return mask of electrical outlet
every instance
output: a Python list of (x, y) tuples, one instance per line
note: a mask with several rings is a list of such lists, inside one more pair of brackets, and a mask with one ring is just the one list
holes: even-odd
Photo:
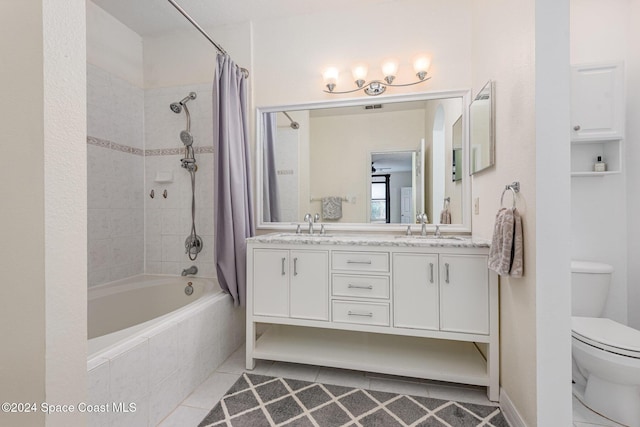
[(474, 213), (475, 215), (479, 215), (479, 198), (474, 198)]

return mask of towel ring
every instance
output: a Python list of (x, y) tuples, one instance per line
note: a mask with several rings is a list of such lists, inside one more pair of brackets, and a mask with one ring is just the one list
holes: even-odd
[(503, 191), (501, 196), (500, 203), (501, 207), (504, 207), (503, 202), (505, 193), (509, 190), (512, 192), (513, 197), (513, 201), (512, 208), (515, 209), (516, 207), (516, 201), (517, 193), (519, 192), (520, 188), (520, 183), (518, 182), (513, 182), (512, 184), (508, 185), (506, 185)]

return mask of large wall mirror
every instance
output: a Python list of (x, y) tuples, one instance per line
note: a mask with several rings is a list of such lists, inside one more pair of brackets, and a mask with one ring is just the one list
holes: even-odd
[(494, 105), (495, 101), (493, 81), (488, 81), (476, 96), (470, 107), (470, 173), (474, 174), (493, 166), (495, 161), (495, 121)]
[(318, 214), (328, 230), (404, 230), (407, 224), (417, 222), (417, 214), (427, 213), (428, 224), (446, 223), (449, 231), (470, 231), (470, 183), (468, 165), (467, 115), (470, 96), (469, 91), (449, 91), (387, 97), (257, 108), (257, 148), (258, 228), (292, 229), (292, 224), (302, 223), (306, 213)]

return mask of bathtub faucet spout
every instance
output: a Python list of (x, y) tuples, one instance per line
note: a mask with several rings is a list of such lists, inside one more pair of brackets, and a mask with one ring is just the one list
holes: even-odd
[(198, 270), (197, 266), (194, 265), (186, 269), (183, 269), (183, 270), (181, 274), (182, 276), (193, 275), (197, 274)]

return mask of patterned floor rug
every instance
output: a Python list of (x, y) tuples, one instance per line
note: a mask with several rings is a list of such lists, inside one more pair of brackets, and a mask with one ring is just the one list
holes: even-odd
[(376, 391), (244, 373), (220, 401), (201, 422), (198, 427), (221, 426), (246, 427), (267, 427), (276, 426), (299, 427), (334, 427), (343, 426), (382, 427), (405, 426), (428, 427), (464, 427), (468, 426), (509, 427), (499, 407)]

